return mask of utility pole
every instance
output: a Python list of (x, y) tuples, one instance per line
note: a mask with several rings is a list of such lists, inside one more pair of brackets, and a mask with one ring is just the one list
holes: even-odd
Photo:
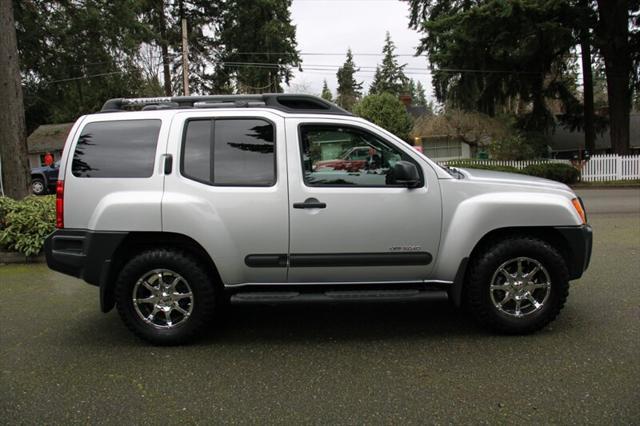
[(187, 21), (184, 12), (184, 7), (183, 2), (184, 1), (180, 0), (180, 9), (182, 32), (182, 54), (183, 88), (184, 96), (190, 96), (189, 83), (189, 74), (188, 51), (188, 46)]

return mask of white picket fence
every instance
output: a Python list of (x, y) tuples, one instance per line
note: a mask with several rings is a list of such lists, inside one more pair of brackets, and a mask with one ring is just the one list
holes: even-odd
[[(616, 154), (607, 154), (605, 155), (597, 155), (591, 156), (589, 160), (582, 162), (582, 164), (575, 163), (575, 166), (581, 168), (582, 181), (589, 182), (602, 181), (629, 180), (640, 179), (640, 155), (621, 156)], [(550, 159), (515, 161), (481, 160), (470, 160), (461, 159), (440, 162), (446, 164), (452, 162), (466, 162), (494, 166), (509, 166), (521, 169), (529, 165), (535, 164), (559, 163), (572, 165), (574, 164), (571, 160)]]
[(582, 169), (582, 181), (593, 181), (630, 180), (635, 179), (640, 179), (640, 155), (618, 156), (620, 155), (597, 155), (592, 157), (587, 161)]

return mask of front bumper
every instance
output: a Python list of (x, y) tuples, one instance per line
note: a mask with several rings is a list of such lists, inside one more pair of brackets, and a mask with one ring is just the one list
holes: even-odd
[(555, 228), (564, 238), (569, 248), (569, 253), (570, 261), (568, 265), (569, 270), (570, 280), (574, 280), (580, 278), (589, 265), (592, 252), (593, 238), (593, 233), (590, 225), (586, 224), (581, 226), (559, 227)]

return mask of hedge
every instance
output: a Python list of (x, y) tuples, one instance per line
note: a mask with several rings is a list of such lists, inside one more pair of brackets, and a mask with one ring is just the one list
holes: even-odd
[(548, 163), (544, 164), (536, 164), (527, 166), (521, 171), (528, 175), (540, 177), (568, 184), (574, 184), (580, 181), (581, 176), (580, 171), (571, 165), (558, 163)]
[(22, 200), (17, 201), (7, 197), (0, 197), (0, 245), (6, 249), (19, 252), (27, 256), (39, 255), (43, 247), (44, 240), (55, 228), (55, 196), (30, 196)]

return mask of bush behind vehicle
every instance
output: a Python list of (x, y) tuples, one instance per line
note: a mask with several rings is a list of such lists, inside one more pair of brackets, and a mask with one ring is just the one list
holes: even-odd
[(8, 249), (17, 251), (27, 256), (32, 256), (41, 253), (45, 237), (55, 229), (55, 196), (34, 197), (30, 196), (22, 200), (17, 201), (7, 197), (0, 197), (0, 245)]

